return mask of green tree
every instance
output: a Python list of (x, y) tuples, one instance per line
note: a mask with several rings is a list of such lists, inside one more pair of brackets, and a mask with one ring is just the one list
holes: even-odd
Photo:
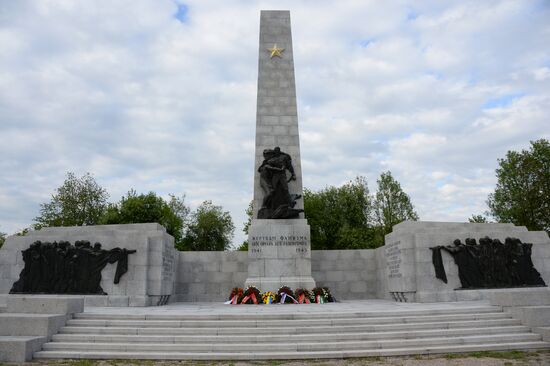
[(213, 205), (211, 201), (204, 201), (191, 215), (185, 236), (183, 240), (183, 245), (177, 249), (181, 249), (197, 251), (221, 251), (229, 249), (234, 231), (234, 226), (229, 212), (223, 210), (221, 206)]
[(239, 251), (248, 251), (248, 240), (244, 240), (242, 244), (236, 249)]
[(252, 221), (253, 211), (253, 200), (251, 200), (245, 212), (247, 216), (247, 222), (245, 222), (243, 228), (243, 232), (247, 235), (248, 235), (250, 226)]
[(182, 240), (186, 221), (189, 213), (189, 209), (185, 204), (185, 195), (179, 198), (170, 194), (170, 200), (166, 201), (161, 197), (152, 192), (145, 194), (137, 194), (135, 190), (130, 190), (118, 203), (109, 205), (104, 215), (101, 220), (101, 224), (119, 224), (142, 223), (158, 223), (166, 228), (167, 232), (175, 238), (176, 247)]
[(68, 172), (64, 183), (59, 187), (49, 203), (41, 204), (40, 215), (34, 219), (37, 222), (36, 227), (58, 226), (71, 226), (94, 225), (98, 224), (100, 219), (103, 215), (107, 206), (108, 192), (98, 184), (89, 172), (79, 178), (73, 172)]
[(471, 223), (486, 223), (488, 222), (486, 217), (482, 215), (473, 215), (467, 220)]
[(541, 139), (536, 141), (531, 141), (530, 149), (519, 152), (513, 151), (508, 151), (505, 158), (498, 161), (499, 166), (496, 170), (497, 182), (495, 192), (489, 195), (487, 202), (489, 209), (488, 214), (495, 218), (497, 222), (507, 222), (525, 226), (530, 230), (544, 230), (550, 233), (550, 145), (548, 140)]
[(331, 186), (317, 192), (306, 189), (304, 191), (304, 201), (305, 215), (311, 228), (311, 247), (316, 250), (325, 249), (353, 249), (373, 247), (372, 236), (372, 229), (369, 224), (372, 207), (367, 181), (364, 177), (358, 177), (340, 187)]
[(2, 247), (6, 239), (6, 236), (7, 234), (3, 232), (0, 232), (0, 248)]
[(32, 225), (32, 226), (24, 228), (14, 234), (16, 236), (25, 236), (29, 234), (29, 232), (30, 232), (36, 229), (36, 225)]
[[(247, 220), (244, 224), (243, 228), (243, 232), (247, 235), (248, 235), (250, 226), (252, 221), (253, 211), (253, 199), (249, 204), (245, 212), (247, 216)], [(247, 251), (248, 249), (248, 240), (245, 240), (237, 249), (237, 250), (242, 251)]]
[(376, 242), (383, 246), (384, 240), (384, 236), (392, 231), (393, 226), (403, 221), (408, 220), (416, 221), (420, 218), (415, 211), (409, 196), (402, 190), (400, 183), (393, 178), (390, 171), (383, 172), (377, 181), (378, 187), (375, 197), (374, 204), (374, 217), (377, 227)]

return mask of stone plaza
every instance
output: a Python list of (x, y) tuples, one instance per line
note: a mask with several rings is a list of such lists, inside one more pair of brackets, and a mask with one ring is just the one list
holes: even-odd
[[(403, 222), (394, 226), (381, 248), (356, 250), (311, 250), (309, 226), (304, 212), (300, 147), (290, 16), (289, 11), (262, 11), (260, 25), (253, 210), (248, 251), (202, 252), (179, 252), (174, 247), (174, 240), (161, 225), (153, 223), (139, 224), (44, 228), (25, 235), (8, 237), (0, 252), (0, 361), (23, 361), (34, 358), (205, 359), (276, 359), (333, 358), (501, 350), (550, 348), (550, 292), (546, 286), (510, 288), (473, 288), (465, 286), (456, 252), (478, 249), (461, 243), (473, 239), (491, 238), (496, 248), (528, 248), (528, 255), (518, 256), (547, 285), (550, 281), (550, 240), (546, 232), (536, 232), (510, 224), (485, 223)], [(27, 269), (28, 259), (22, 254), (37, 242), (100, 243), (104, 251), (124, 249), (133, 252), (128, 257), (124, 274), (117, 276), (116, 266), (103, 260), (100, 287), (106, 294), (56, 295), (8, 294)], [(326, 304), (223, 306), (234, 287), (256, 286), (262, 291), (275, 291), (283, 285), (298, 288), (328, 287), (338, 302)], [(445, 269), (445, 282), (436, 276), (437, 268)], [(443, 248), (438, 266), (433, 248)], [(78, 248), (98, 258), (99, 250)], [(518, 239), (521, 244), (514, 244), (508, 238)]]

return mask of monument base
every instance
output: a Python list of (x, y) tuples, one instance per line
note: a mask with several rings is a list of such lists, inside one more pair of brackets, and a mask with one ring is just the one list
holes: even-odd
[(293, 289), (300, 288), (312, 289), (316, 284), (311, 275), (311, 258), (310, 229), (306, 219), (286, 219), (282, 220), (266, 219), (257, 219), (252, 221), (249, 231), (249, 253), (248, 276), (244, 286), (255, 286), (263, 292), (268, 291), (276, 291), (282, 286), (288, 286)]

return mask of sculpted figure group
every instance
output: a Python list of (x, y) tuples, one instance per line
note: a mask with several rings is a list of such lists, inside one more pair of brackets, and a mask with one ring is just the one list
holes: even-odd
[(65, 241), (51, 243), (47, 242), (36, 241), (27, 249), (22, 251), (25, 266), (20, 274), (20, 278), (13, 285), (9, 293), (40, 293), (63, 294), (106, 294), (100, 286), (101, 278), (101, 272), (108, 263), (118, 262), (114, 280), (114, 284), (118, 283), (121, 277), (128, 270), (128, 255), (137, 251), (117, 248), (109, 250), (103, 250), (100, 243), (95, 243), (92, 247), (89, 241), (76, 241), (74, 246)]
[(494, 288), (528, 286), (545, 286), (545, 283), (541, 277), (539, 272), (535, 269), (531, 258), (532, 244), (522, 242), (516, 238), (506, 238), (504, 244), (498, 239), (492, 239), (485, 237), (480, 239), (478, 245), (475, 239), (467, 238), (464, 245), (459, 239), (454, 240), (453, 245), (432, 247), (432, 258), (437, 278), (447, 283), (447, 279), (441, 256), (441, 250), (448, 252), (453, 258), (458, 267), (458, 273), (462, 288)]
[[(281, 151), (278, 146), (273, 149), (264, 149), (263, 154), (264, 160), (257, 171), (260, 173), (260, 185), (264, 193), (262, 206), (258, 212), (258, 219), (286, 219), (299, 217), (299, 213), (304, 211), (301, 209), (295, 209), (296, 200), (302, 197), (296, 194), (291, 194), (289, 191), (288, 183), (296, 178), (290, 155)], [(287, 170), (291, 175), (287, 179)]]

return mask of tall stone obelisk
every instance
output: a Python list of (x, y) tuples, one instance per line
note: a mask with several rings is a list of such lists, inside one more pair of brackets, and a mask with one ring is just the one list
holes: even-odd
[(276, 291), (279, 287), (286, 285), (292, 288), (312, 288), (316, 285), (311, 275), (310, 228), (303, 214), (302, 179), (292, 42), (289, 11), (261, 11), (259, 49), (259, 63), (257, 101), (253, 219), (249, 231), (249, 265), (246, 286), (253, 285), (264, 291)]

